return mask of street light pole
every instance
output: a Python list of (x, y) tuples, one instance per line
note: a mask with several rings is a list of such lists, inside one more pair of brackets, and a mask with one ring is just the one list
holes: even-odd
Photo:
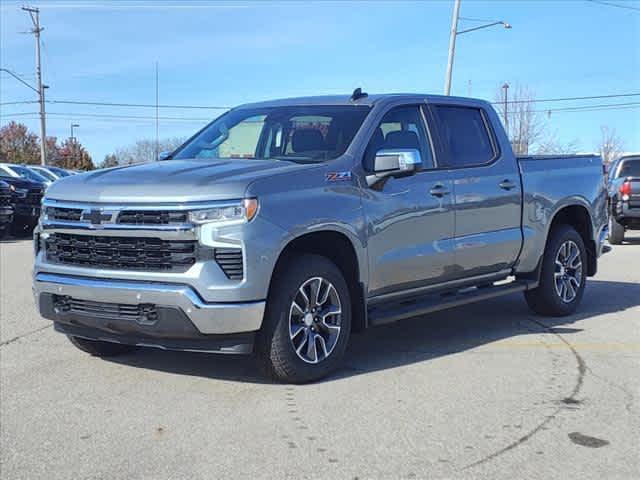
[(41, 58), (40, 51), (40, 33), (44, 29), (40, 27), (39, 18), (39, 9), (28, 7), (22, 7), (22, 10), (28, 12), (31, 18), (34, 27), (32, 31), (35, 35), (36, 43), (36, 65), (37, 89), (39, 96), (40, 112), (39, 110), (40, 119), (41, 153), (41, 164), (46, 166), (46, 125), (45, 106), (44, 89), (48, 87), (42, 84)]
[(447, 68), (444, 93), (446, 95), (450, 95), (453, 63), (454, 59), (457, 30), (461, 0), (455, 0), (453, 13), (451, 26), (449, 47)]
[(498, 25), (502, 25), (504, 28), (508, 29), (512, 28), (510, 24), (503, 21), (496, 21), (483, 25), (459, 31), (457, 29), (459, 18), (460, 6), (461, 0), (455, 0), (452, 18), (449, 47), (447, 69), (445, 80), (444, 95), (450, 95), (452, 76), (452, 72), (454, 60), (456, 40), (457, 35), (474, 31)]
[(78, 124), (71, 123), (70, 128), (70, 139), (72, 143), (73, 143), (75, 139), (74, 134), (74, 128), (77, 128), (81, 126)]

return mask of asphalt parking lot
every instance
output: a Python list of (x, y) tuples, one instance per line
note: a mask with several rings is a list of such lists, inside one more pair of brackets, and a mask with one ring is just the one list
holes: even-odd
[(31, 294), (32, 247), (29, 240), (6, 240), (0, 243), (0, 451), (1, 479), (75, 479), (354, 478), (629, 479), (640, 478), (640, 237), (636, 235), (601, 259), (599, 274), (590, 281), (579, 313), (563, 319), (541, 318), (529, 312), (520, 294), (373, 329), (354, 337), (344, 369), (326, 381), (306, 386), (279, 385), (266, 381), (257, 373), (253, 359), (146, 350), (109, 360), (93, 358), (77, 350), (36, 313)]

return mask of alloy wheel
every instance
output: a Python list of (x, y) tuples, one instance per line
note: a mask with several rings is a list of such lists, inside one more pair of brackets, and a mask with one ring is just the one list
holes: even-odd
[(342, 312), (340, 298), (336, 289), (327, 279), (320, 277), (313, 277), (304, 282), (299, 288), (291, 304), (289, 316), (289, 333), (291, 342), (298, 357), (307, 363), (316, 364), (321, 362), (330, 356), (338, 341), (341, 330), (341, 316)]
[(554, 283), (556, 293), (564, 303), (571, 303), (577, 296), (583, 281), (583, 271), (581, 253), (577, 244), (571, 240), (566, 240), (560, 247), (555, 258)]

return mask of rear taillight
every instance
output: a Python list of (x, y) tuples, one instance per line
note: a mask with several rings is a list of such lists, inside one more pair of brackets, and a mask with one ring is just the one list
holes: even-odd
[(628, 201), (630, 197), (631, 193), (631, 183), (627, 181), (628, 182), (625, 182), (621, 185), (620, 190), (621, 197), (623, 201)]

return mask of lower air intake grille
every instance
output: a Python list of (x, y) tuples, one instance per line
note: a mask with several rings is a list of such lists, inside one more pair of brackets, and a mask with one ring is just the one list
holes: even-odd
[(63, 313), (67, 312), (87, 315), (93, 317), (109, 318), (110, 319), (135, 321), (141, 323), (154, 323), (158, 318), (158, 313), (155, 305), (151, 304), (140, 304), (136, 305), (98, 302), (73, 298), (69, 296), (55, 295), (53, 296), (54, 308)]
[(240, 280), (244, 278), (243, 269), (243, 255), (241, 249), (231, 248), (216, 248), (214, 251), (214, 256), (215, 260), (227, 277), (227, 278), (235, 280)]

